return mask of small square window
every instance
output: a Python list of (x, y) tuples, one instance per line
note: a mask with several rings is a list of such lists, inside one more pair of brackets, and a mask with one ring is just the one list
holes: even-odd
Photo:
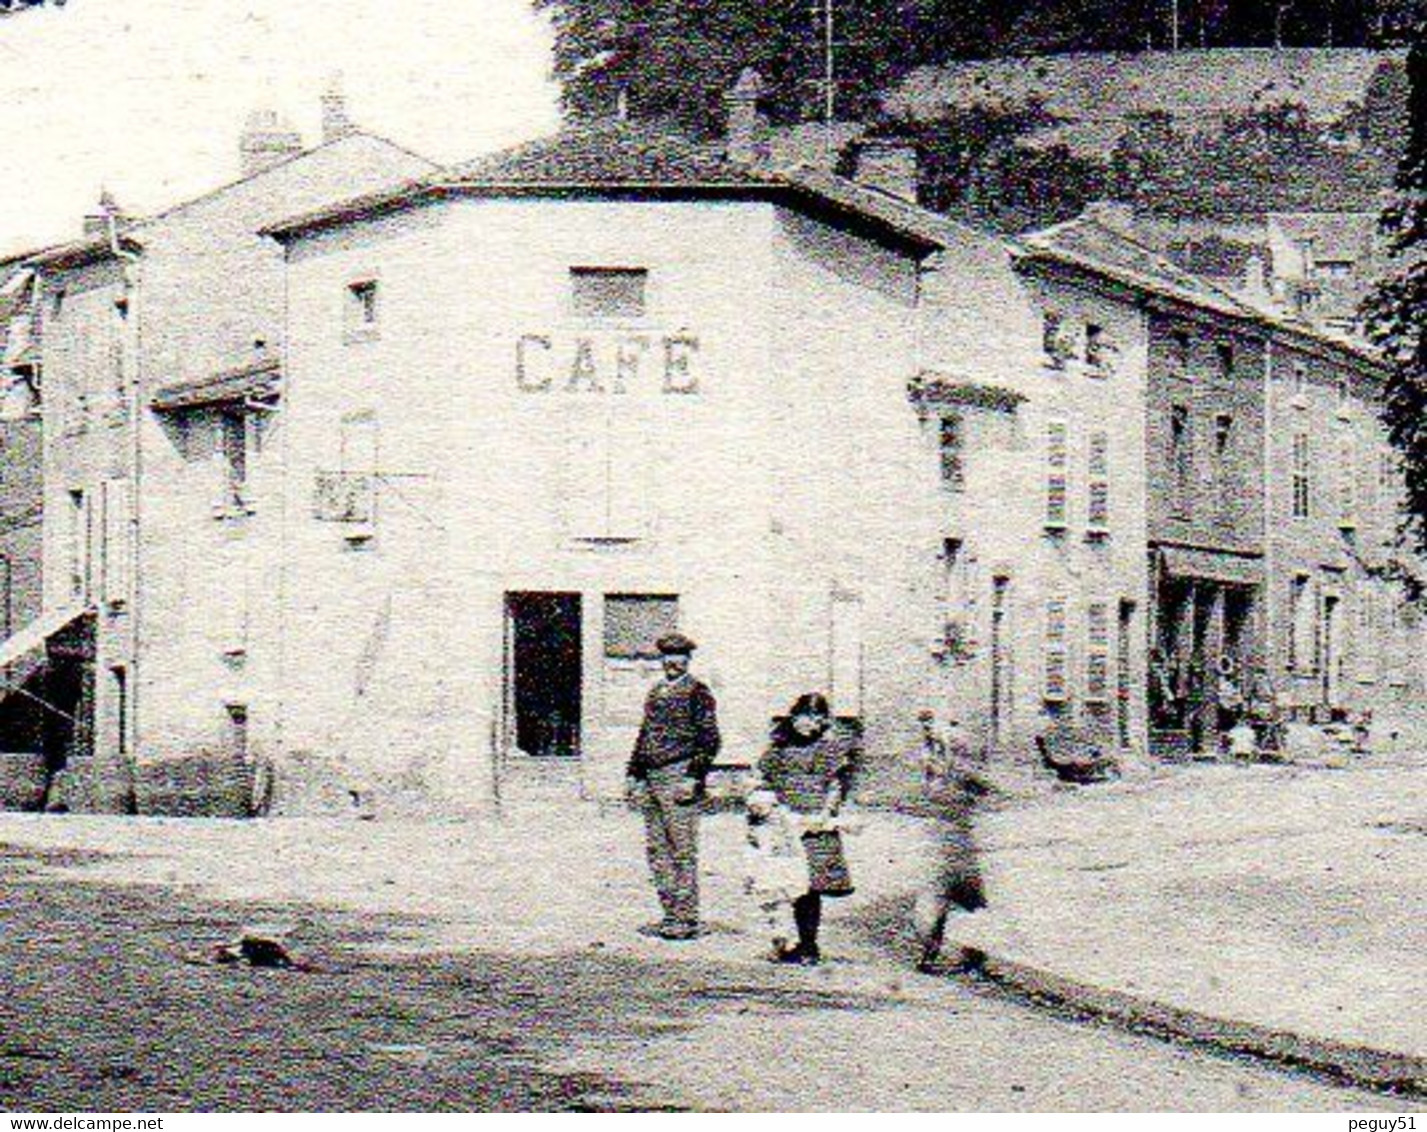
[(648, 270), (639, 268), (571, 267), (570, 272), (573, 312), (579, 318), (629, 319), (642, 318), (646, 314)]

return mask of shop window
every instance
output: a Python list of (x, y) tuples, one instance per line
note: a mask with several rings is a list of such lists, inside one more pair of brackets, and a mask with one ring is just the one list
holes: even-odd
[(1068, 667), (1066, 627), (1066, 602), (1058, 598), (1046, 602), (1043, 650), (1044, 680), (1043, 697), (1048, 702), (1064, 702), (1068, 697)]
[(1068, 526), (1067, 427), (1064, 422), (1049, 422), (1047, 426), (1047, 440), (1046, 455), (1047, 483), (1045, 526), (1050, 531), (1064, 530)]
[(573, 314), (581, 318), (608, 319), (638, 319), (646, 315), (648, 270), (641, 268), (571, 267), (570, 273)]
[(610, 594), (604, 597), (604, 653), (607, 658), (618, 660), (654, 660), (660, 657), (656, 644), (659, 638), (678, 629), (678, 597), (669, 595)]
[(939, 443), (942, 484), (950, 491), (961, 492), (965, 487), (963, 455), (963, 434), (964, 422), (959, 413), (945, 413), (940, 418)]

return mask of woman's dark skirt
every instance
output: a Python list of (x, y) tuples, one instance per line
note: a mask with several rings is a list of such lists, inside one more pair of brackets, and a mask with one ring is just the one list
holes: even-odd
[(807, 859), (809, 876), (809, 891), (830, 897), (850, 895), (854, 890), (847, 862), (843, 850), (841, 835), (835, 830), (806, 833), (802, 839)]

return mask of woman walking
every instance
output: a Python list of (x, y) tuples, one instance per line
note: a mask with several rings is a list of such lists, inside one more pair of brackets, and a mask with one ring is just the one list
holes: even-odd
[(836, 734), (827, 698), (817, 693), (808, 693), (798, 698), (783, 721), (774, 729), (771, 746), (759, 762), (758, 770), (763, 782), (799, 820), (808, 869), (808, 890), (792, 904), (799, 943), (778, 956), (783, 961), (814, 965), (821, 961), (818, 941), (823, 897), (847, 896), (854, 891), (837, 826), (837, 817), (847, 795), (854, 766), (855, 749), (852, 743)]

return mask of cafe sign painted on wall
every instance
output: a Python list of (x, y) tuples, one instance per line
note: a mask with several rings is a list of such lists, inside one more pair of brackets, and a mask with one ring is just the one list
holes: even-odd
[(518, 391), (529, 394), (597, 395), (626, 395), (653, 392), (675, 395), (699, 395), (699, 338), (684, 332), (667, 335), (642, 334), (561, 336), (533, 332), (519, 336), (515, 346), (515, 378)]

